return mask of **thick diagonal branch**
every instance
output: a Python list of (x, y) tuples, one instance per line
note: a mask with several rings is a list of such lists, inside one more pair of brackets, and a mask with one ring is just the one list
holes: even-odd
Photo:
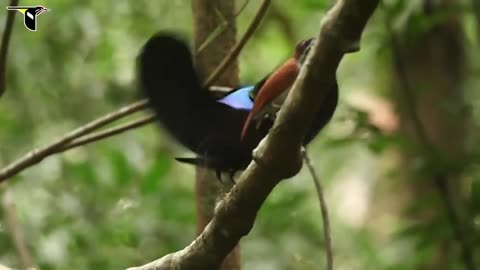
[(197, 269), (217, 269), (224, 258), (242, 237), (250, 231), (254, 223), (256, 215), (262, 204), (273, 189), (281, 180), (295, 175), (301, 169), (301, 142), (319, 106), (328, 93), (334, 83), (336, 70), (342, 58), (346, 52), (358, 47), (361, 34), (369, 18), (377, 6), (380, 0), (339, 0), (326, 16), (322, 22), (318, 39), (288, 98), (280, 111), (275, 124), (266, 139), (261, 142), (254, 154), (255, 159), (241, 176), (237, 184), (225, 197), (223, 201), (216, 207), (215, 216), (199, 237), (183, 250), (167, 255), (155, 261), (140, 267), (130, 268), (129, 270)]

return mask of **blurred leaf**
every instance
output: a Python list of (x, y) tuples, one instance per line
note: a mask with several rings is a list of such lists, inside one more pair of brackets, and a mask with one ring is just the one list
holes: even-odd
[(89, 184), (93, 185), (97, 184), (95, 182), (96, 176), (92, 166), (88, 162), (74, 163), (66, 161), (65, 160), (63, 164), (64, 168), (63, 167), (64, 171), (72, 175), (69, 177), (73, 177), (81, 180), (84, 181)]
[(387, 135), (379, 134), (369, 139), (368, 146), (371, 151), (378, 154), (382, 152), (386, 149), (390, 147), (393, 147), (404, 148), (408, 147), (408, 143), (405, 137), (397, 135)]
[(473, 180), (471, 186), (471, 202), (473, 211), (476, 215), (480, 215), (480, 178), (477, 178)]
[(454, 16), (462, 13), (469, 12), (468, 9), (462, 8), (459, 6), (455, 6), (457, 7), (437, 9), (432, 12), (427, 16), (423, 13), (417, 11), (409, 16), (408, 26), (405, 28), (410, 36), (409, 39), (414, 39), (425, 33), (429, 32), (435, 27), (443, 23), (445, 23)]
[[(271, 236), (280, 235), (289, 231), (312, 232), (311, 225), (310, 223), (304, 222), (297, 223), (292, 221), (298, 216), (302, 216), (302, 211), (301, 207), (307, 198), (306, 193), (303, 191), (295, 190), (297, 191), (292, 190), (288, 195), (270, 198), (261, 209), (260, 212), (263, 217), (256, 221), (261, 223), (263, 228), (266, 228), (263, 234)], [(318, 238), (310, 240), (318, 240)], [(320, 227), (316, 227), (317, 230)]]
[(306, 0), (302, 1), (304, 8), (318, 10), (324, 10), (328, 8), (331, 4), (326, 0)]
[(143, 177), (141, 183), (141, 187), (140, 187), (142, 194), (150, 194), (157, 191), (161, 186), (162, 181), (164, 181), (165, 176), (170, 172), (172, 161), (171, 157), (165, 154), (162, 154), (157, 157), (155, 161), (152, 165), (147, 171)]
[(419, 223), (408, 226), (398, 232), (394, 234), (394, 239), (402, 239), (409, 238), (415, 240), (415, 247), (419, 250), (427, 249), (438, 244), (439, 241), (443, 241), (445, 239), (449, 239), (452, 235), (451, 231), (450, 224), (445, 217), (437, 217), (423, 223)]
[(129, 163), (122, 152), (116, 150), (112, 151), (111, 151), (108, 157), (110, 162), (113, 180), (119, 185), (122, 186), (128, 183), (132, 178), (133, 173), (134, 169)]
[(385, 12), (386, 16), (394, 17), (397, 16), (402, 13), (405, 12), (406, 8), (406, 1), (402, 0), (382, 0), (382, 4), (381, 7), (383, 7), (383, 11)]
[(358, 139), (351, 136), (346, 136), (348, 137), (338, 138), (333, 138), (328, 140), (325, 144), (327, 147), (336, 148), (343, 147), (347, 147), (351, 144), (359, 142), (358, 141)]

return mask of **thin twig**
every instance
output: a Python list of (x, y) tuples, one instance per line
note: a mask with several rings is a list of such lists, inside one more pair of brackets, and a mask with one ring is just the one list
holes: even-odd
[[(222, 21), (221, 22), (215, 29), (205, 40), (198, 48), (195, 53), (195, 54), (199, 54), (209, 46), (213, 41), (215, 39), (225, 31), (228, 27), (229, 23), (223, 15), (219, 11), (218, 14)], [(246, 0), (245, 2), (236, 14), (234, 14), (233, 18), (235, 18), (239, 16), (244, 10), (248, 4), (250, 0)]]
[(6, 185), (3, 193), (2, 206), (4, 213), (5, 221), (7, 226), (13, 243), (16, 251), (18, 254), (22, 269), (27, 270), (35, 269), (32, 258), (31, 253), (28, 248), (21, 225), (18, 220), (16, 210), (14, 199), (12, 192)]
[[(123, 117), (146, 108), (147, 104), (147, 100), (143, 100), (123, 107), (116, 111), (99, 118), (69, 133), (60, 139), (42, 148), (32, 150), (21, 158), (4, 167), (0, 172), (0, 183), (11, 177), (16, 175), (24, 169), (29, 167), (41, 161), (48, 156), (68, 150), (75, 147), (112, 136), (125, 131), (153, 122), (154, 116), (136, 120), (124, 125), (104, 131), (98, 133), (87, 137), (81, 138), (83, 136), (110, 123)], [(232, 88), (216, 86), (212, 86), (211, 89), (218, 92), (226, 92)]]
[(306, 147), (302, 147), (302, 155), (306, 165), (312, 177), (315, 187), (319, 201), (321, 211), (323, 226), (323, 231), (325, 242), (325, 249), (327, 264), (327, 270), (333, 270), (333, 249), (332, 245), (330, 224), (328, 210), (325, 197), (323, 191), (322, 185), (310, 158), (308, 155)]
[(243, 4), (239, 9), (234, 16), (235, 17), (239, 16), (245, 9), (249, 3), (251, 1), (249, 0), (245, 0)]
[(239, 41), (231, 50), (228, 54), (207, 79), (203, 85), (207, 86), (211, 85), (225, 70), (227, 66), (231, 64), (231, 63), (239, 54), (247, 42), (249, 40), (260, 23), (266, 12), (271, 1), (269, 0), (264, 0), (254, 18), (245, 33)]
[[(424, 149), (424, 154), (433, 155), (437, 155), (437, 150), (428, 137), (424, 127), (420, 119), (417, 109), (416, 99), (414, 93), (414, 89), (407, 72), (407, 67), (403, 59), (403, 55), (399, 40), (393, 29), (391, 20), (388, 16), (385, 21), (386, 29), (390, 39), (390, 44), (393, 56), (393, 62), (400, 78), (399, 82), (403, 90), (404, 98), (406, 105), (407, 112), (414, 125), (413, 129), (421, 144)], [(454, 200), (448, 186), (448, 179), (442, 174), (435, 172), (433, 179), (434, 184), (445, 206), (446, 212), (456, 239), (461, 248), (463, 263), (466, 269), (471, 270), (477, 269), (475, 265), (473, 254), (473, 249), (464, 233), (463, 226), (460, 215), (454, 205)]]
[[(7, 63), (8, 49), (11, 37), (12, 30), (15, 16), (16, 12), (8, 12), (6, 18), (5, 28), (3, 33), (0, 50), (0, 97), (5, 93), (6, 87), (6, 81)], [(10, 0), (10, 6), (17, 6), (19, 1), (17, 0)]]
[(201, 53), (204, 50), (219, 36), (227, 29), (229, 24), (228, 22), (222, 14), (217, 10), (219, 16), (221, 20), (221, 22), (208, 36), (205, 40), (198, 48), (195, 53), (197, 55)]
[(108, 129), (104, 130), (76, 139), (65, 145), (52, 154), (63, 152), (79, 146), (85, 145), (100, 140), (122, 133), (126, 131), (140, 127), (150, 123), (154, 122), (156, 119), (155, 115), (151, 115), (140, 119), (134, 120), (130, 122)]
[(33, 165), (41, 161), (46, 157), (55, 152), (63, 146), (73, 140), (91, 132), (112, 122), (125, 116), (146, 108), (148, 102), (144, 101), (140, 101), (127, 106), (126, 106), (114, 112), (110, 113), (76, 129), (68, 133), (47, 146), (35, 149), (29, 152), (25, 155), (2, 169), (0, 172), (0, 183), (13, 176), (14, 176), (24, 169)]

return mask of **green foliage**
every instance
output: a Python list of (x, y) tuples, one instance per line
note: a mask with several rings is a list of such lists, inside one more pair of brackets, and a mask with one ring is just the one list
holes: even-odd
[(472, 209), (474, 214), (478, 216), (480, 216), (480, 179), (478, 178), (477, 178), (473, 180), (471, 186), (471, 195)]
[[(480, 174), (478, 145), (480, 108), (478, 51), (470, 48), (471, 60), (465, 95), (471, 110), (472, 136), (464, 142), (468, 152), (454, 163), (435, 163), (421, 151), (419, 145), (404, 133), (386, 133), (371, 123), (370, 112), (352, 107), (353, 93), (360, 92), (391, 98), (390, 87), (392, 74), (389, 37), (383, 21), (387, 17), (393, 18), (395, 30), (409, 30), (413, 39), (453, 13), (462, 17), (462, 21), (472, 20), (472, 10), (463, 6), (427, 17), (419, 12), (419, 1), (390, 0), (377, 12), (363, 38), (361, 52), (346, 56), (339, 69), (340, 104), (333, 121), (309, 149), (324, 184), (331, 216), (336, 269), (387, 269), (392, 270), (421, 269), (438, 259), (438, 245), (449, 243), (447, 269), (462, 269), (457, 244), (453, 244), (451, 226), (443, 212), (444, 205), (437, 195), (427, 192), (418, 197), (411, 197), (415, 190), (427, 190), (428, 177), (435, 171), (450, 172), (458, 177), (458, 197), (464, 199), (473, 233), (480, 232)], [(43, 270), (74, 269), (122, 269), (147, 262), (188, 245), (195, 235), (194, 169), (173, 161), (177, 148), (157, 127), (139, 129), (49, 158), (11, 180), (8, 187), (14, 194), (20, 229), (23, 233), (34, 261)], [(171, 30), (192, 41), (191, 1), (132, 1), (94, 0), (78, 1), (49, 0), (41, 3), (52, 10), (39, 16), (38, 31), (33, 33), (26, 30), (17, 16), (10, 48), (7, 91), (0, 101), (0, 163), (2, 167), (29, 150), (47, 143), (78, 126), (139, 98), (134, 76), (135, 59), (140, 47), (150, 35), (159, 30)], [(272, 193), (258, 215), (254, 229), (242, 242), (244, 269), (322, 269), (325, 262), (320, 211), (310, 176), (304, 171), (293, 179), (285, 181)], [(242, 53), (240, 63), (242, 83), (251, 83), (260, 79), (290, 55), (295, 41), (317, 33), (320, 16), (326, 12), (332, 1), (272, 1), (277, 13), (271, 12)], [(6, 221), (6, 213), (2, 209), (0, 223), (0, 263), (18, 268), (20, 264)], [(244, 12), (238, 16), (239, 33), (243, 32), (259, 5), (251, 0)], [(392, 169), (384, 164), (398, 161), (392, 152), (401, 151), (412, 153), (411, 162)], [(473, 30), (466, 33), (466, 40), (473, 42)], [(471, 237), (475, 245), (480, 247), (480, 237)], [(0, 29), (4, 28), (4, 11), (0, 17)], [(32, 0), (20, 4), (39, 4)]]

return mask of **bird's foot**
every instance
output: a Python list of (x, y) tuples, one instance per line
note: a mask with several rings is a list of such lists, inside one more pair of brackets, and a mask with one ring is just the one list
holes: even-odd
[[(228, 171), (229, 179), (234, 186), (236, 183), (234, 179), (234, 178), (236, 171), (235, 169), (232, 169)], [(223, 182), (222, 175), (222, 171), (217, 169), (215, 172), (217, 178), (222, 184)]]
[(264, 115), (262, 119), (258, 120), (256, 123), (256, 129), (259, 129), (264, 122), (267, 121), (271, 121), (273, 123), (275, 122), (277, 113), (276, 112), (272, 112)]
[(236, 170), (233, 169), (229, 171), (229, 178), (232, 184), (235, 185), (236, 183), (234, 179), (235, 174)]

